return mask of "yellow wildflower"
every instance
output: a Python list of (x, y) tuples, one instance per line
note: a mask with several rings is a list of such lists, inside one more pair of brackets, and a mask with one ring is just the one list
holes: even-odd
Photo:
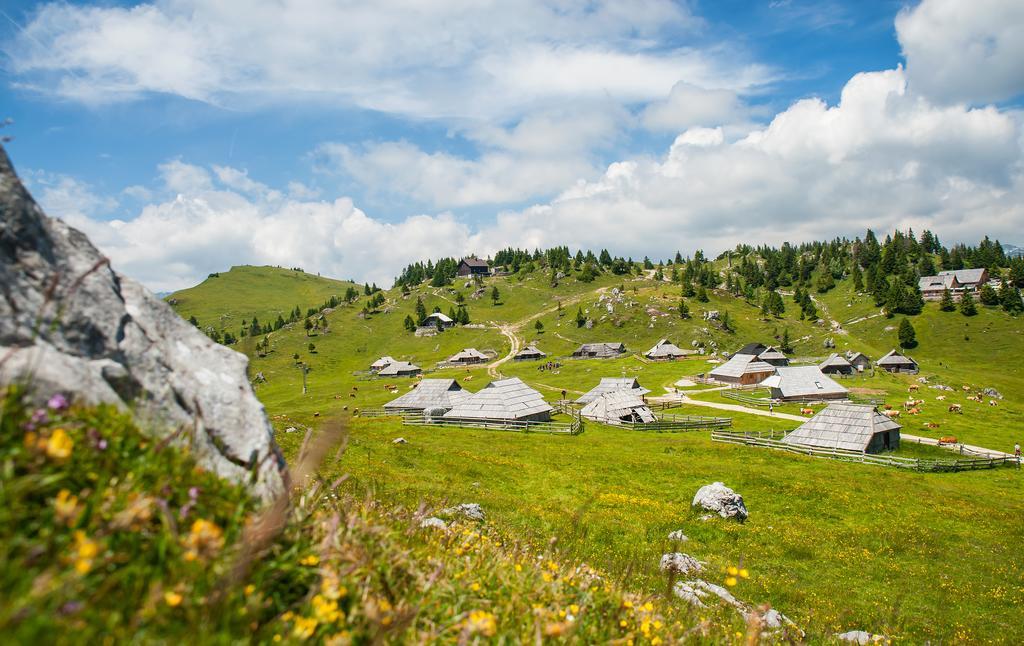
[(571, 604), (570, 606), (570, 610), (573, 614), (577, 614), (578, 613), (580, 609), (578, 605), (576, 604)]
[(203, 519), (199, 519), (193, 522), (189, 534), (185, 537), (184, 542), (187, 551), (185, 555), (186, 560), (192, 561), (198, 558), (211, 556), (220, 550), (224, 544), (223, 531), (215, 523)]
[(748, 579), (749, 577), (749, 571), (745, 568), (739, 570), (739, 576), (744, 579)]
[(81, 530), (78, 530), (74, 533), (76, 556), (74, 567), (77, 572), (83, 575), (88, 573), (92, 568), (94, 560), (99, 553), (99, 544), (92, 540)]
[(341, 616), (341, 612), (339, 611), (337, 602), (333, 600), (329, 600), (321, 595), (315, 595), (312, 600), (315, 616), (318, 621), (324, 623), (335, 623)]
[(171, 607), (176, 607), (180, 605), (183, 599), (182, 595), (174, 591), (168, 591), (164, 593), (164, 599), (166, 604)]
[(63, 428), (58, 428), (53, 431), (46, 443), (45, 451), (48, 457), (57, 460), (63, 460), (69, 458), (72, 452), (73, 446), (73, 441)]
[(472, 591), (476, 592), (480, 590), (481, 588), (480, 584), (476, 582), (474, 582), (470, 587)]
[(319, 557), (316, 555), (309, 555), (300, 560), (300, 564), (307, 566), (315, 566), (319, 564)]
[(725, 581), (726, 585), (730, 587), (734, 587), (738, 582), (736, 577), (732, 576), (728, 577), (727, 577)]
[(78, 501), (77, 496), (73, 495), (66, 489), (62, 489), (58, 494), (54, 501), (55, 513), (58, 520), (65, 523), (69, 526), (73, 524), (79, 514)]
[(318, 624), (317, 619), (299, 616), (295, 618), (293, 629), (293, 636), (301, 640), (309, 639), (314, 633)]
[(728, 574), (731, 576), (736, 576), (738, 573), (738, 568), (735, 566), (729, 566), (727, 570)]
[(478, 633), (483, 635), (489, 637), (494, 635), (497, 627), (494, 615), (488, 612), (481, 610), (472, 610), (468, 618), (465, 623), (466, 630), (471, 634)]
[(248, 584), (244, 589), (244, 593), (247, 595), (251, 595), (255, 592), (256, 588), (254, 584)]
[(522, 571), (522, 567), (521, 564), (517, 563), (516, 563), (514, 568), (516, 572), (520, 572)]

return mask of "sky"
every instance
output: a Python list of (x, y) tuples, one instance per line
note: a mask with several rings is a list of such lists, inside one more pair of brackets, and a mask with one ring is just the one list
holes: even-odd
[(1010, 244), (1024, 245), (1024, 3), (1019, 0), (815, 0), (378, 0), (372, 3), (343, 0), (164, 0), (86, 3), (9, 0), (0, 7), (0, 119), (8, 118), (6, 147), (25, 183), (47, 212), (86, 232), (118, 269), (158, 292), (183, 288), (236, 264), (275, 264), (386, 285), (411, 261), (559, 245), (657, 259), (701, 249), (712, 255), (739, 244), (781, 244), (910, 228), (933, 230), (945, 242), (975, 242), (986, 234)]

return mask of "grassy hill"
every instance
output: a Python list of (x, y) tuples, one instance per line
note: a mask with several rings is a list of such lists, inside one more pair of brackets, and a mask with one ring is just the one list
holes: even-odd
[[(1024, 490), (1018, 470), (951, 474), (919, 474), (825, 461), (711, 442), (705, 433), (645, 434), (591, 424), (580, 437), (553, 437), (467, 430), (404, 427), (395, 419), (350, 418), (356, 408), (377, 406), (394, 397), (383, 383), (409, 388), (411, 380), (368, 381), (362, 373), (383, 354), (415, 362), (434, 376), (453, 376), (474, 391), (498, 374), (521, 377), (553, 402), (561, 392), (583, 393), (605, 376), (635, 376), (657, 396), (686, 376), (705, 372), (714, 366), (701, 356), (673, 363), (651, 363), (637, 355), (665, 336), (686, 348), (694, 341), (729, 352), (751, 340), (774, 343), (788, 330), (798, 363), (824, 359), (826, 339), (877, 358), (895, 346), (899, 317), (887, 318), (845, 281), (816, 299), (823, 322), (804, 321), (789, 295), (784, 316), (763, 318), (759, 308), (716, 289), (705, 304), (688, 298), (692, 318), (678, 317), (679, 286), (648, 278), (603, 275), (590, 284), (568, 278), (553, 288), (547, 275), (536, 273), (486, 279), (502, 296), (498, 306), (458, 280), (453, 288), (416, 287), (407, 295), (390, 289), (379, 312), (363, 318), (361, 301), (328, 312), (329, 330), (309, 337), (298, 323), (271, 334), (268, 354), (251, 356), (253, 374), (260, 371), (268, 381), (257, 386), (288, 456), (295, 457), (305, 428), (318, 429), (328, 420), (347, 420), (349, 433), (346, 454), (329, 475), (351, 474), (346, 490), (408, 505), (481, 502), (496, 524), (524, 540), (554, 542), (572, 556), (597, 565), (642, 594), (664, 593), (657, 565), (669, 531), (680, 528), (694, 540), (683, 549), (716, 568), (743, 562), (753, 573), (741, 596), (753, 602), (773, 604), (820, 640), (840, 630), (865, 629), (909, 641), (1021, 640), (1024, 632), (1012, 609), (1024, 601), (1024, 557), (1016, 547), (1024, 536)], [(965, 442), (1007, 451), (1022, 438), (1018, 423), (1024, 376), (1013, 360), (1024, 348), (1021, 320), (989, 307), (970, 318), (928, 304), (913, 320), (920, 345), (911, 351), (928, 380), (958, 389), (949, 393), (922, 387), (923, 415), (904, 418), (904, 433), (934, 437), (953, 434)], [(699, 485), (720, 479), (744, 495), (753, 514), (745, 525), (698, 521), (688, 504)], [(466, 346), (505, 356), (515, 343), (535, 342), (563, 366), (543, 371), (532, 362), (435, 371), (434, 364)], [(466, 297), (473, 327), (460, 327), (433, 337), (415, 337), (402, 326), (418, 297), (447, 313), (459, 291)], [(279, 270), (244, 268), (264, 303), (316, 307), (335, 283), (307, 275), (316, 287), (306, 304), (278, 291)], [(189, 292), (208, 321), (222, 312), (258, 312), (238, 291), (220, 289), (212, 278)], [(845, 380), (845, 384), (899, 404), (915, 378), (880, 373)], [(623, 341), (632, 352), (619, 360), (559, 360), (585, 341)], [(799, 422), (729, 412), (737, 430), (787, 430)], [(967, 401), (962, 386), (998, 388), (1005, 397), (996, 407)], [(730, 312), (734, 333), (702, 319), (704, 310)], [(310, 367), (305, 395), (294, 355)], [(591, 329), (575, 324), (578, 307), (595, 323)], [(683, 413), (726, 414), (689, 404)], [(947, 413), (948, 403), (962, 403), (964, 415)], [(693, 399), (715, 401), (719, 394), (694, 392)], [(399, 435), (410, 441), (406, 446), (390, 444)]]

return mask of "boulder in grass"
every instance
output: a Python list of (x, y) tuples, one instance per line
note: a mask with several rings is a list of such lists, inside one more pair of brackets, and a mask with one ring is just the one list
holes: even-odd
[(699, 489), (692, 502), (692, 506), (718, 514), (721, 518), (732, 518), (742, 523), (747, 519), (748, 515), (742, 496), (727, 487), (721, 482), (714, 482)]
[(429, 517), (422, 520), (420, 524), (420, 528), (427, 528), (444, 530), (447, 529), (447, 523), (442, 519), (435, 517)]
[(442, 514), (447, 516), (454, 517), (458, 516), (475, 521), (483, 521), (485, 517), (484, 511), (478, 503), (465, 503), (442, 510)]
[(681, 575), (695, 574), (700, 572), (704, 569), (702, 563), (687, 554), (678, 552), (664, 554), (661, 559), (659, 566), (661, 571)]
[(683, 530), (674, 530), (668, 534), (668, 540), (674, 542), (688, 542), (689, 538), (684, 534)]
[(392, 443), (396, 445), (407, 444), (407, 440), (403, 437), (399, 437), (392, 440)]
[(687, 581), (677, 581), (673, 588), (673, 592), (677, 597), (686, 601), (695, 607), (704, 608), (716, 598), (733, 607), (745, 611), (745, 605), (733, 596), (726, 588), (699, 579)]
[(878, 643), (884, 643), (888, 642), (888, 638), (884, 635), (874, 634), (861, 630), (854, 630), (835, 635), (837, 639), (843, 642), (862, 645)]

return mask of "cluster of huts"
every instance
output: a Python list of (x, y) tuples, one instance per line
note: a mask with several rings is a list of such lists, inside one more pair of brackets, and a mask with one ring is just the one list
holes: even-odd
[[(571, 355), (575, 358), (589, 359), (596, 358), (601, 359), (618, 357), (628, 352), (625, 345), (620, 342), (601, 342), (597, 343), (586, 343), (579, 346)], [(654, 361), (669, 361), (684, 358), (698, 353), (694, 350), (683, 349), (668, 339), (661, 339), (643, 355), (647, 358)]]
[(553, 409), (540, 393), (516, 377), (493, 381), (477, 393), (468, 392), (455, 379), (422, 379), (412, 390), (385, 404), (384, 409), (390, 412), (421, 412), (432, 417), (453, 420), (490, 420), (536, 422), (550, 421)]
[[(791, 366), (787, 357), (776, 348), (758, 343), (749, 343), (741, 348), (724, 363), (711, 370), (707, 375), (710, 380), (726, 384), (741, 385), (759, 385), (770, 389), (772, 398), (781, 401), (822, 401), (848, 399), (849, 391), (830, 377), (851, 375), (871, 368), (871, 361), (865, 354), (857, 352), (841, 355), (835, 352), (819, 365), (803, 366)], [(892, 372), (916, 373), (919, 367), (914, 360), (893, 349), (877, 361), (877, 368)]]

